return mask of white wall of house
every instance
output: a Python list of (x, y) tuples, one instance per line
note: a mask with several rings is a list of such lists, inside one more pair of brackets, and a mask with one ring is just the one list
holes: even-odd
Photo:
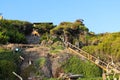
[(3, 18), (3, 16), (0, 16), (0, 20), (4, 19)]

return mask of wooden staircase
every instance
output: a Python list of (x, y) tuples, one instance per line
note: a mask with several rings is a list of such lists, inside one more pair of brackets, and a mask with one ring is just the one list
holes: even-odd
[(72, 44), (68, 42), (64, 42), (64, 43), (69, 51), (71, 53), (77, 55), (82, 58), (87, 59), (89, 61), (90, 61), (95, 64), (101, 68), (105, 71), (110, 73), (110, 74), (114, 73), (115, 74), (120, 74), (120, 67), (118, 67), (118, 66), (114, 64), (114, 65), (110, 62), (111, 63), (107, 63), (92, 55), (86, 52)]

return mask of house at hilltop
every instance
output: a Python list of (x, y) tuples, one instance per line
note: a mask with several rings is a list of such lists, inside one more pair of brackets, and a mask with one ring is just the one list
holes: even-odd
[(4, 17), (0, 15), (0, 20), (4, 19), (2, 18)]

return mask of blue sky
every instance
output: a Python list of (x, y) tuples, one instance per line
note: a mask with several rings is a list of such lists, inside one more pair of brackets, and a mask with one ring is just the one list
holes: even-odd
[(66, 21), (73, 22), (77, 19), (84, 19), (84, 24), (88, 27), (90, 31), (92, 31), (96, 33), (111, 32), (116, 32), (120, 31), (120, 0), (1, 0), (0, 3), (0, 12), (4, 17), (5, 19), (22, 20), (32, 22), (53, 22), (54, 24), (58, 24), (61, 22)]

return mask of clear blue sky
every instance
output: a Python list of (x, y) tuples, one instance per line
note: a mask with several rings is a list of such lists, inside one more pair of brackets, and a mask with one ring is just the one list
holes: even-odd
[(84, 19), (84, 24), (88, 27), (90, 31), (92, 31), (96, 33), (111, 32), (116, 32), (120, 31), (120, 0), (0, 0), (0, 13), (3, 13), (3, 15), (5, 19), (22, 20), (32, 22), (53, 22), (54, 24), (58, 24), (63, 21), (68, 21), (73, 22), (77, 19)]

